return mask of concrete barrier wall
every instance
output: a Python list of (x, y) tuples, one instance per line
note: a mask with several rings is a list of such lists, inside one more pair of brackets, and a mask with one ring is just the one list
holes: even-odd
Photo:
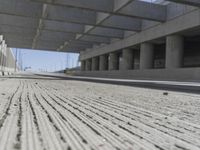
[(109, 78), (129, 79), (143, 79), (162, 80), (168, 80), (187, 81), (200, 81), (200, 68), (181, 68), (177, 69), (160, 69), (134, 70), (128, 70), (120, 71), (122, 70), (112, 71), (88, 71), (76, 72), (75, 75), (84, 76), (96, 77)]
[(0, 76), (3, 75), (9, 75), (15, 72), (15, 57), (13, 53), (12, 54), (12, 49), (8, 47), (7, 46), (6, 41), (4, 40), (2, 35), (0, 35)]

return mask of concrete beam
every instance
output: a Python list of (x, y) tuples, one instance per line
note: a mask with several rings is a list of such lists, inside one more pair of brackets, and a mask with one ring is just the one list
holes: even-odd
[(40, 45), (38, 44), (35, 49), (42, 50), (48, 50), (52, 51), (56, 49), (55, 48), (58, 46), (54, 45), (45, 45), (47, 44)]
[(47, 19), (52, 20), (64, 21), (74, 23), (86, 24), (93, 25), (96, 23), (96, 13), (92, 11), (88, 10), (85, 10), (77, 8), (68, 7), (58, 6), (54, 6), (50, 5), (48, 8), (48, 15)]
[(93, 43), (91, 42), (82, 41), (78, 40), (74, 40), (72, 41), (71, 42), (70, 40), (69, 45), (74, 46), (79, 46), (82, 47), (80, 46), (85, 47), (89, 48), (93, 46)]
[(33, 40), (33, 37), (31, 37), (27, 35), (23, 35), (17, 34), (19, 35), (15, 34), (6, 34), (5, 32), (4, 36), (6, 40), (6, 41), (18, 39), (17, 40), (25, 41), (28, 40), (29, 41)]
[(11, 42), (13, 43), (10, 42), (9, 41), (8, 46), (12, 48), (17, 48), (15, 47), (25, 49), (30, 49), (31, 45), (32, 44), (27, 44), (21, 43), (17, 42), (19, 43), (15, 43)]
[(24, 17), (18, 16), (8, 15), (4, 14), (0, 14), (0, 26), (5, 25), (15, 26), (19, 26), (27, 28), (27, 27), (30, 28), (35, 28), (39, 25), (38, 24), (39, 19), (31, 18)]
[(75, 0), (77, 1), (71, 0), (63, 0), (59, 1), (49, 0), (30, 0), (32, 1), (44, 3), (48, 3), (54, 5), (58, 5), (71, 7), (82, 8), (92, 10), (104, 11), (109, 12), (113, 10), (113, 4), (114, 0), (83, 0), (85, 1), (79, 0)]
[(135, 0), (130, 3), (130, 4), (123, 8), (117, 14), (124, 15), (135, 17), (137, 18), (150, 20), (163, 22), (166, 21), (167, 10), (166, 6), (158, 4), (151, 3), (142, 1)]
[(35, 49), (37, 42), (39, 36), (40, 36), (42, 28), (43, 28), (44, 24), (43, 19), (47, 17), (48, 13), (47, 11), (48, 5), (47, 4), (43, 4), (42, 13), (42, 17), (39, 21), (38, 28), (37, 28), (35, 37), (33, 38), (32, 49)]
[[(16, 9), (11, 7), (15, 7), (9, 3), (13, 3), (13, 1), (12, 0), (8, 0), (5, 2), (1, 2), (0, 0), (0, 14), (6, 15), (10, 15), (18, 17), (18, 16), (32, 19), (36, 19), (52, 21), (71, 23), (76, 23), (80, 25), (92, 25), (96, 26), (97, 14), (94, 11), (77, 8), (71, 7), (56, 6), (48, 5), (48, 9), (45, 9), (47, 5), (41, 6), (36, 3), (30, 2), (30, 4), (26, 3), (25, 4), (27, 5), (24, 5), (23, 0), (19, 0), (17, 6), (19, 5), (20, 7)], [(111, 23), (109, 21), (103, 25), (97, 25), (97, 26), (104, 27), (127, 30), (127, 28), (122, 26), (121, 24), (116, 21)], [(26, 10), (32, 10), (34, 8), (37, 10), (41, 10), (39, 15), (34, 9), (31, 14), (29, 11), (27, 14)], [(135, 26), (134, 23), (132, 28), (128, 28), (130, 30), (139, 30), (137, 27), (137, 22)], [(128, 17), (124, 17), (123, 20), (127, 20), (125, 21), (127, 22), (132, 19), (125, 19)], [(116, 20), (117, 16), (112, 19), (112, 20)], [(47, 15), (45, 17), (45, 14), (49, 14)], [(4, 8), (8, 8), (9, 9), (4, 9)]]
[[(6, 36), (4, 37), (10, 38), (7, 40), (13, 40), (11, 39), (17, 38), (22, 40), (31, 39), (33, 40), (34, 35), (35, 37), (35, 32), (33, 29), (29, 28), (6, 26), (2, 26), (0, 33), (4, 34)], [(40, 41), (47, 40), (51, 42), (51, 43), (54, 42), (60, 43), (62, 46), (62, 41), (64, 44), (65, 40), (73, 40), (71, 39), (75, 38), (75, 34), (67, 32), (55, 31), (43, 29), (43, 30), (40, 31), (40, 35), (41, 36), (37, 37), (37, 41), (40, 40)], [(101, 35), (97, 35), (94, 33), (93, 32), (94, 36), (86, 35), (76, 42), (74, 43), (80, 43), (80, 41), (82, 41), (81, 43), (88, 44), (87, 48), (88, 47), (92, 47), (93, 44), (97, 44), (97, 45), (103, 42), (104, 43), (108, 43), (110, 42), (109, 38), (105, 37)]]
[[(165, 21), (166, 13), (166, 7), (161, 5), (145, 2), (144, 2), (137, 0), (127, 0), (123, 1), (115, 0), (102, 0), (104, 1), (97, 0), (91, 1), (93, 0), (87, 0), (83, 2), (82, 0), (73, 1), (69, 0), (64, 1), (38, 0), (33, 0), (31, 1), (46, 3), (53, 5), (57, 5), (69, 7), (73, 7), (75, 8), (92, 10), (98, 12), (103, 12), (115, 15), (120, 15), (127, 16), (138, 17), (144, 19), (160, 21)], [(142, 6), (142, 10), (141, 8)]]
[[(49, 16), (45, 19), (52, 20), (57, 20), (55, 21), (74, 23), (85, 25), (90, 25), (100, 27), (107, 27), (116, 29), (131, 30), (137, 31), (141, 29), (138, 26), (140, 23), (141, 22), (133, 18), (128, 17), (116, 16), (110, 19), (114, 22), (111, 22), (109, 21), (103, 25), (99, 24), (95, 24), (98, 22), (98, 16), (99, 16), (97, 12), (81, 9), (77, 8), (73, 8), (69, 7), (68, 8), (60, 6), (49, 6), (48, 15)], [(118, 19), (122, 19), (127, 22), (131, 22), (135, 21), (136, 22), (132, 25), (133, 27), (131, 28), (130, 26), (129, 28), (125, 26), (124, 28), (121, 23), (116, 21), (116, 20), (120, 20)]]
[(169, 1), (179, 3), (189, 5), (196, 6), (200, 7), (200, 1), (198, 0), (166, 0)]
[[(90, 35), (103, 37), (110, 38), (118, 38), (122, 39), (124, 37), (124, 33), (123, 30), (119, 30), (110, 28), (101, 27), (97, 27), (95, 28), (92, 26), (87, 25), (86, 27), (85, 25), (85, 30), (83, 34), (77, 34), (75, 41), (76, 40), (81, 40), (79, 39), (83, 38), (84, 35)], [(65, 41), (64, 44), (59, 46), (57, 50), (59, 51), (63, 50), (61, 49), (63, 48), (67, 45), (65, 43), (69, 41)]]
[(107, 28), (101, 27), (97, 27), (93, 29), (88, 32), (88, 34), (94, 35), (98, 35), (103, 37), (118, 38), (122, 39), (124, 37), (124, 33), (123, 30), (119, 30)]
[(6, 33), (11, 34), (13, 34), (20, 35), (18, 34), (22, 35), (26, 35), (31, 36), (31, 37), (35, 35), (35, 30), (34, 29), (30, 29), (24, 28), (13, 26), (8, 26), (4, 25), (6, 26), (1, 26), (0, 30), (0, 34), (2, 34), (2, 35)]
[(0, 0), (0, 14), (6, 14), (16, 16), (25, 16), (30, 17), (39, 18), (41, 17), (43, 4), (31, 2), (26, 0), (16, 0), (18, 1), (13, 0), (9, 0), (3, 1), (5, 0)]
[[(78, 40), (84, 36), (85, 33), (86, 34), (90, 32), (95, 30), (97, 28), (95, 27), (102, 24), (100, 23), (102, 23), (107, 19), (111, 17), (113, 15), (111, 15), (107, 13), (105, 13), (97, 12), (96, 15), (96, 22), (95, 26), (87, 25), (86, 24), (84, 34), (79, 34), (77, 34), (76, 40)], [(121, 5), (120, 6), (118, 9), (114, 10), (115, 12), (119, 10), (123, 7), (127, 5), (125, 4), (128, 4), (130, 0), (127, 1)], [(59, 50), (63, 50), (61, 49), (65, 46), (65, 42), (63, 46), (62, 44), (58, 49)], [(114, 0), (116, 1), (118, 0)]]
[(57, 50), (59, 51), (63, 51), (64, 49), (68, 49), (76, 51), (82, 51), (88, 48), (91, 48), (93, 46), (91, 45), (79, 44), (69, 43), (65, 45), (64, 46), (61, 50)]
[(55, 32), (44, 30), (43, 31), (42, 29), (41, 34), (39, 38), (53, 40), (58, 40), (62, 41), (67, 40), (71, 40), (75, 38), (75, 34), (73, 33), (69, 33)]
[(44, 20), (44, 29), (47, 30), (54, 30), (54, 31), (58, 30), (64, 32), (79, 33), (83, 33), (84, 31), (84, 25), (79, 24), (75, 23), (63, 22), (61, 22), (53, 20)]
[[(40, 37), (38, 39), (38, 43), (44, 42), (42, 43), (46, 44), (44, 43), (49, 43), (50, 46), (53, 43), (60, 44), (64, 41), (66, 40), (70, 40), (74, 38), (75, 38), (75, 34), (65, 34), (58, 32), (56, 32), (42, 31), (42, 33)], [(8, 31), (4, 32), (2, 32), (5, 36), (5, 38), (9, 46), (10, 46), (10, 43), (14, 43), (11, 41), (20, 41), (20, 43), (27, 41), (33, 41), (34, 33), (34, 31), (32, 32), (28, 30), (20, 30), (12, 31), (11, 29), (10, 33), (8, 28)], [(86, 42), (82, 41), (85, 43), (89, 43), (91, 44), (94, 42)], [(13, 44), (11, 45), (14, 47), (16, 47)], [(19, 44), (16, 45), (19, 46)], [(31, 48), (30, 46), (29, 48)], [(21, 32), (22, 31), (24, 32)], [(33, 36), (30, 36), (31, 35)]]
[[(94, 43), (109, 43), (110, 39), (106, 37), (110, 37), (110, 35), (105, 34), (107, 35), (100, 34), (100, 35), (93, 33), (92, 35), (88, 33), (83, 33), (84, 31), (84, 26), (79, 24), (72, 23), (60, 22), (55, 21), (43, 20), (43, 27), (42, 31), (57, 32), (59, 32), (62, 36), (63, 32), (65, 34), (69, 33), (74, 33), (83, 34), (90, 37), (91, 41), (94, 41)], [(15, 25), (15, 20), (13, 20), (7, 24), (3, 24), (3, 21), (0, 22), (1, 30), (0, 30), (2, 33), (5, 32), (4, 29), (7, 31), (14, 30), (12, 29), (21, 30), (28, 30), (32, 31), (36, 30), (38, 25), (37, 25), (30, 27), (29, 24), (27, 26), (25, 23), (28, 22), (29, 22), (30, 19), (29, 18), (19, 17), (25, 19), (25, 22), (16, 22), (16, 24)], [(110, 28), (105, 28), (109, 31)], [(29, 35), (30, 38), (33, 35)], [(104, 40), (102, 42), (102, 39), (106, 39)], [(6, 15), (4, 16), (8, 16), (10, 15)], [(119, 30), (120, 32), (122, 31), (120, 30)], [(94, 40), (91, 39), (94, 38)], [(31, 21), (30, 23), (32, 23)], [(111, 31), (113, 31), (112, 29)]]
[[(78, 54), (85, 49), (81, 48), (77, 49), (79, 48), (65, 48), (64, 50), (63, 48), (61, 52), (76, 53)], [(54, 51), (55, 51), (55, 50), (54, 49)]]
[(106, 44), (110, 43), (110, 39), (107, 37), (101, 37), (94, 35), (86, 35), (82, 36), (79, 40), (86, 41), (96, 42), (103, 43), (108, 43)]
[(9, 46), (14, 46), (14, 44), (19, 45), (17, 44), (28, 45), (30, 46), (32, 44), (32, 40), (26, 40), (22, 41), (21, 39), (10, 39), (7, 43), (8, 46), (11, 47)]
[[(76, 40), (77, 40), (83, 37), (83, 36), (96, 28), (96, 26), (101, 25), (104, 21), (112, 16), (113, 15), (111, 15), (107, 13), (105, 13), (97, 12), (96, 15), (97, 13), (96, 20), (96, 25), (94, 26), (85, 26), (85, 30), (84, 34), (78, 34)], [(116, 12), (128, 4), (130, 0), (125, 1), (127, 2), (123, 1), (123, 4), (118, 7), (118, 9), (114, 9), (114, 12)], [(115, 2), (118, 1), (119, 0), (115, 0)], [(62, 47), (64, 46), (59, 46)], [(115, 4), (117, 3), (115, 3), (113, 3)]]
[(63, 43), (61, 42), (63, 41), (59, 42), (53, 40), (49, 40), (43, 39), (42, 40), (38, 40), (38, 44), (36, 45), (45, 45), (51, 47), (57, 46), (61, 43)]
[[(56, 20), (65, 21), (61, 19), (64, 18), (65, 18), (72, 21), (72, 18), (75, 18), (79, 20), (80, 21), (82, 17), (83, 22), (87, 21), (85, 20), (90, 20), (91, 24), (93, 22), (94, 25), (95, 21), (95, 13), (93, 13), (90, 11), (85, 12), (78, 9), (69, 8), (69, 10), (65, 9), (67, 8), (59, 7), (49, 6), (49, 10), (44, 13), (44, 8), (42, 5), (35, 3), (29, 2), (22, 0), (17, 1), (17, 3), (14, 3), (14, 1), (8, 0), (6, 1), (0, 2), (0, 14), (3, 14), (17, 16), (22, 16), (30, 18), (41, 18), (45, 17), (43, 15), (47, 13), (48, 15), (47, 19), (52, 20)], [(64, 11), (64, 15), (63, 13)], [(88, 21), (87, 23), (89, 23)], [(70, 16), (71, 15), (73, 16)]]
[(114, 16), (110, 17), (101, 23), (101, 26), (110, 27), (119, 29), (123, 30), (136, 31), (136, 32), (141, 31), (141, 28), (142, 20), (130, 17), (123, 16), (119, 16), (113, 15)]
[[(0, 14), (0, 21), (1, 19), (0, 26), (3, 28), (12, 28), (25, 29), (36, 30), (38, 27), (39, 23), (39, 19), (36, 19), (24, 17), (19, 16), (5, 15)], [(48, 30), (54, 32), (54, 31), (56, 32), (73, 33), (83, 33), (84, 31), (84, 25), (82, 25), (74, 23), (61, 22), (50, 20), (43, 20), (43, 28), (44, 30)]]

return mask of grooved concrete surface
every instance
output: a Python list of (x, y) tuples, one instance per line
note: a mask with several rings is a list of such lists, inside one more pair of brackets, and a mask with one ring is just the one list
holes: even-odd
[(174, 92), (162, 93), (166, 91), (105, 84), (84, 82), (82, 81), (64, 80), (52, 78), (33, 76), (23, 76), (15, 78), (0, 78), (0, 150), (7, 150), (17, 149), (28, 150), (119, 150), (200, 150), (200, 95)]

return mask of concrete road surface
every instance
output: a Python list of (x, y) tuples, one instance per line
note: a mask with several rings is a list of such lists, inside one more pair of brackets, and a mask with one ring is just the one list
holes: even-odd
[(200, 95), (196, 94), (163, 90), (142, 88), (130, 86), (116, 85), (100, 83), (95, 83), (83, 81), (68, 80), (50, 77), (44, 77), (33, 75), (18, 75), (17, 77), (7, 78), (0, 78), (0, 150), (10, 150), (14, 149), (19, 150), (200, 150)]

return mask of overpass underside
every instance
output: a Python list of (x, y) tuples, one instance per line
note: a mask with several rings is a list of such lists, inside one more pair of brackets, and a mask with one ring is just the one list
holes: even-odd
[(0, 0), (0, 32), (4, 37), (4, 39), (9, 47), (66, 52), (80, 53), (81, 71), (77, 74), (81, 75), (106, 77), (127, 78), (170, 79), (178, 79), (199, 80), (200, 66), (200, 54), (199, 50), (200, 44), (200, 2), (197, 0), (151, 0), (151, 2), (144, 0), (78, 0), (74, 1), (68, 0), (60, 0), (56, 1), (50, 0)]

